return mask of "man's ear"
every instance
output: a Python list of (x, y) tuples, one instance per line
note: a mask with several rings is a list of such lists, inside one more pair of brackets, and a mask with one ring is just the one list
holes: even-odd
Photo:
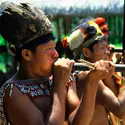
[(82, 49), (82, 52), (85, 57), (90, 58), (92, 54), (92, 53), (89, 49), (85, 47), (85, 48)]
[(30, 50), (24, 49), (23, 48), (21, 55), (22, 53), (22, 56), (25, 60), (30, 61), (32, 57), (32, 52)]

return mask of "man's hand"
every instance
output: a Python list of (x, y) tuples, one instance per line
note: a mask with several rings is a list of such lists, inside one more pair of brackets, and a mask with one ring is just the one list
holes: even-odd
[(115, 70), (115, 65), (110, 61), (105, 61), (101, 60), (96, 62), (94, 67), (90, 72), (88, 75), (90, 79), (94, 80), (98, 80), (96, 81), (106, 79), (111, 77), (113, 73)]
[(60, 81), (64, 81), (66, 84), (68, 82), (70, 74), (72, 70), (72, 68), (75, 62), (74, 60), (67, 59), (63, 58), (59, 58), (54, 64), (53, 71), (54, 75), (53, 73), (54, 77), (55, 80), (55, 78), (58, 79)]

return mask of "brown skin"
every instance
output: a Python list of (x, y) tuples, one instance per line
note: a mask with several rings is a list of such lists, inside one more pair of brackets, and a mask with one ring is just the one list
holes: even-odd
[[(108, 49), (108, 43), (106, 41), (102, 41), (98, 43), (93, 46), (93, 52), (90, 51), (90, 54), (87, 60), (88, 60), (93, 63), (97, 62), (95, 61), (104, 60), (109, 60), (110, 51)], [(103, 80), (104, 84), (112, 90), (116, 96), (118, 96), (118, 92), (117, 85), (115, 82), (115, 80), (111, 77), (109, 78), (107, 78)]]
[[(108, 77), (102, 78), (103, 82), (101, 81), (98, 82), (98, 88), (96, 100), (95, 105), (94, 114), (92, 118), (91, 123), (88, 125), (109, 125), (108, 119), (107, 118), (106, 109), (110, 111), (116, 115), (117, 116), (121, 118), (125, 118), (125, 112), (123, 106), (124, 102), (125, 104), (125, 99), (123, 95), (124, 95), (125, 92), (121, 93), (118, 100), (116, 96), (118, 94), (116, 88), (114, 81), (115, 82), (111, 75)], [(87, 60), (93, 63), (102, 59), (105, 60), (107, 60), (110, 53), (108, 50), (108, 45), (106, 41), (105, 41), (97, 43), (93, 47), (93, 52), (91, 51), (87, 48), (83, 48), (82, 52), (86, 58), (86, 60)], [(83, 82), (79, 82), (79, 83), (75, 85), (77, 85), (77, 91), (79, 99), (81, 99), (83, 95), (83, 91), (85, 95), (85, 83)], [(88, 73), (83, 71), (81, 76), (79, 72), (79, 79), (83, 78), (84, 79)], [(111, 72), (113, 71), (112, 68), (112, 64), (108, 67), (111, 68)], [(101, 67), (104, 65), (102, 62)], [(92, 93), (94, 93), (94, 90), (92, 90)], [(92, 78), (91, 78), (92, 80), (94, 79)], [(113, 94), (115, 93), (115, 95)], [(122, 113), (123, 111), (123, 115)], [(89, 106), (88, 107), (89, 109)]]
[[(87, 48), (83, 48), (83, 51), (82, 51), (85, 56), (86, 56), (86, 60), (91, 62), (94, 63), (97, 61), (102, 60), (109, 60), (110, 51), (108, 49), (108, 43), (106, 41), (102, 41), (100, 42), (99, 42), (93, 46), (93, 52), (91, 51)], [(112, 90), (117, 97), (118, 95), (118, 93), (117, 84), (116, 84), (114, 79), (112, 78), (114, 77), (110, 77), (110, 78), (103, 79), (104, 84)], [(87, 52), (88, 54), (89, 55), (86, 54)]]
[(22, 55), (23, 59), (20, 63), (19, 71), (17, 73), (11, 80), (18, 79), (30, 79), (49, 76), (51, 75), (52, 67), (52, 66), (54, 62), (53, 72), (53, 82), (54, 80), (53, 89), (53, 95), (48, 97), (47, 96), (43, 96), (36, 98), (31, 99), (26, 95), (22, 94), (14, 85), (11, 97), (9, 97), (9, 91), (7, 88), (6, 93), (4, 99), (4, 107), (7, 113), (8, 119), (12, 125), (63, 125), (65, 116), (65, 85), (68, 81), (69, 77), (74, 61), (67, 59), (59, 59), (54, 63), (55, 59), (58, 58), (58, 54), (56, 50), (55, 49), (55, 44), (52, 40), (48, 42), (49, 43), (39, 45), (36, 49), (36, 50), (35, 54), (30, 51), (25, 49), (22, 51)]
[[(95, 64), (95, 68), (89, 72), (85, 72), (81, 71), (79, 74), (79, 82), (76, 83), (77, 87), (77, 93), (80, 100), (81, 98), (80, 102), (75, 103), (74, 107), (72, 107), (73, 111), (76, 107), (77, 112), (80, 111), (79, 112), (76, 120), (76, 124), (73, 124), (74, 125), (78, 125), (78, 120), (82, 122), (79, 122), (79, 125), (83, 125), (84, 122), (84, 125), (87, 125), (94, 124), (90, 122), (92, 121), (87, 122), (88, 120), (86, 121), (87, 118), (92, 120), (93, 119), (93, 115), (95, 111), (95, 106), (97, 106), (96, 97), (97, 92), (98, 88), (97, 86), (99, 85), (98, 82), (102, 79), (104, 79), (108, 77), (111, 77), (113, 72), (114, 72), (114, 66), (111, 65), (111, 62), (105, 62), (101, 60), (102, 61), (97, 61)], [(73, 100), (76, 98), (71, 97), (71, 94), (73, 95), (72, 93), (70, 93), (69, 94), (69, 99), (70, 97), (69, 103), (72, 103), (77, 102)], [(73, 120), (71, 117), (69, 124), (73, 125), (72, 124), (72, 122), (75, 118)], [(78, 107), (80, 109), (80, 106), (82, 110), (78, 111)], [(75, 89), (71, 89), (74, 90), (74, 93), (75, 94)], [(93, 111), (93, 113), (89, 113), (92, 111)], [(74, 116), (76, 117), (76, 115)], [(77, 105), (78, 103), (78, 106)], [(70, 110), (71, 112), (71, 109)], [(83, 116), (85, 117), (82, 117)]]
[[(16, 75), (11, 78), (11, 80), (18, 79), (30, 79), (49, 76), (51, 75), (51, 72), (53, 69), (53, 92), (52, 96), (47, 97), (45, 96), (41, 96), (37, 98), (32, 99), (27, 96), (29, 95), (25, 95), (20, 92), (19, 89), (14, 86), (13, 89), (11, 97), (9, 95), (9, 90), (7, 89), (5, 94), (4, 101), (4, 108), (7, 114), (9, 122), (13, 125), (63, 125), (64, 123), (65, 114), (66, 88), (65, 86), (69, 79), (69, 76), (71, 72), (74, 61), (72, 60), (61, 58), (63, 59), (58, 59), (55, 63), (54, 62), (55, 60), (58, 56), (58, 55), (55, 49), (55, 45), (54, 41), (49, 41), (48, 43), (41, 45), (37, 46), (35, 54), (30, 51), (25, 49), (22, 52), (22, 56), (23, 58), (20, 64), (19, 70)], [(107, 65), (109, 65), (109, 63), (106, 65), (103, 61), (103, 65), (101, 62), (97, 62), (94, 69), (92, 71), (88, 73), (84, 83), (85, 85), (84, 92), (85, 92), (81, 99), (80, 104), (77, 95), (74, 97), (78, 99), (77, 100), (74, 104), (74, 102), (73, 98), (68, 99), (68, 105), (69, 109), (73, 109), (74, 110), (70, 110), (68, 120), (69, 124), (74, 125), (82, 125), (84, 121), (84, 125), (89, 125), (90, 122), (93, 115), (95, 105), (96, 91), (97, 93), (98, 84), (97, 84), (99, 80), (108, 76), (112, 73), (109, 69)], [(71, 87), (68, 92), (69, 93), (73, 93), (75, 86), (72, 86), (73, 85), (72, 83)], [(84, 116), (83, 120), (80, 116)], [(53, 62), (54, 66), (52, 70), (52, 68)], [(83, 82), (83, 79), (80, 80)], [(67, 95), (68, 98), (68, 93)]]

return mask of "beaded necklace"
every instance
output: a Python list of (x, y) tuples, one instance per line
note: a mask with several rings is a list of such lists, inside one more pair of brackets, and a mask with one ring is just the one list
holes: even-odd
[(40, 78), (38, 79), (33, 79), (21, 80), (17, 80), (11, 81), (9, 80), (4, 84), (3, 85), (0, 89), (0, 125), (9, 125), (9, 122), (8, 124), (7, 119), (5, 115), (4, 108), (3, 99), (5, 95), (5, 90), (9, 88), (9, 96), (11, 96), (12, 92), (13, 86), (16, 86), (22, 93), (26, 94), (31, 98), (33, 98), (41, 96), (50, 96), (52, 91), (52, 80), (51, 80), (48, 78)]

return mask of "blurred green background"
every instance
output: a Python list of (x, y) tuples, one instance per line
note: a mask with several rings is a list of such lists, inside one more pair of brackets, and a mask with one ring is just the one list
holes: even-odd
[[(116, 15), (108, 15), (100, 16), (105, 18), (106, 18), (107, 23), (109, 28), (110, 34), (110, 39), (109, 43), (112, 44), (113, 44), (118, 48), (122, 49), (123, 39), (123, 18), (124, 16), (120, 14)], [(78, 16), (80, 17), (71, 16), (67, 15), (69, 16), (55, 16), (57, 17), (52, 19), (53, 27), (53, 31), (56, 37), (56, 41), (57, 43), (60, 38), (60, 40), (62, 39), (70, 33), (72, 29), (74, 29), (77, 23), (82, 17)], [(8, 51), (7, 48), (8, 47), (7, 42), (3, 39), (1, 35), (0, 36), (0, 70), (4, 71), (2, 72), (7, 72), (9, 69), (9, 67), (12, 67), (12, 57)], [(96, 18), (96, 17), (97, 16), (93, 17)], [(97, 15), (99, 16), (101, 15)]]

